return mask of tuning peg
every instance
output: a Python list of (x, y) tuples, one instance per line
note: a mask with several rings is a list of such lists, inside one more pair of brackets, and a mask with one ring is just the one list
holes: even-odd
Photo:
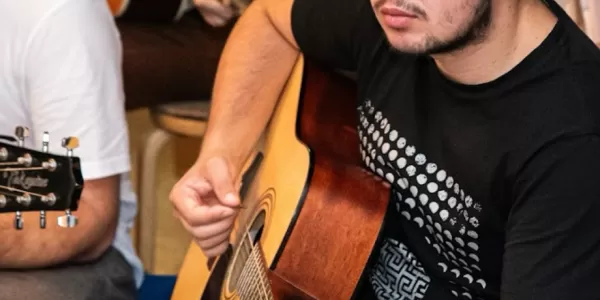
[(4, 208), (7, 205), (8, 201), (7, 197), (4, 195), (0, 195), (0, 208)]
[(41, 211), (40, 214), (40, 227), (41, 229), (45, 229), (46, 227), (46, 216), (45, 211)]
[(17, 210), (14, 223), (15, 229), (20, 230), (22, 230), (24, 226), (24, 223), (21, 212)]
[(79, 147), (79, 141), (77, 137), (74, 137), (70, 136), (72, 137), (63, 138), (62, 141), (62, 147), (66, 148), (67, 150), (67, 156), (72, 156), (73, 154), (73, 150)]
[[(16, 197), (16, 202), (20, 205), (27, 207), (31, 204), (32, 199), (30, 195), (26, 193), (24, 194)], [(24, 219), (23, 221), (22, 216), (22, 215), (20, 211), (16, 211), (15, 224), (15, 228), (19, 230), (23, 228)]]
[(49, 150), (49, 145), (50, 137), (48, 132), (46, 131), (44, 131), (42, 137), (42, 151), (44, 152), (48, 152)]
[[(25, 138), (29, 137), (30, 135), (29, 128), (22, 126), (17, 126), (15, 129), (15, 135), (17, 138), (17, 142), (19, 147), (23, 147)], [(19, 230), (23, 229), (24, 224), (21, 212), (17, 211), (16, 213), (14, 225), (17, 230)]]
[[(65, 210), (65, 216), (58, 217), (58, 226), (65, 228), (71, 228), (77, 226), (77, 217), (72, 215), (70, 209)], [(62, 147), (67, 148), (67, 156), (73, 156), (73, 150), (79, 147), (79, 138), (71, 136), (62, 139)]]
[(24, 144), (24, 139), (30, 136), (29, 128), (21, 126), (17, 126), (15, 129), (15, 135), (17, 138), (18, 143), (21, 148)]
[(71, 214), (70, 210), (65, 210), (66, 215), (58, 217), (58, 226), (65, 228), (72, 228), (76, 226), (78, 221), (77, 217)]
[[(50, 137), (48, 132), (44, 130), (42, 137), (42, 151), (47, 153), (48, 151), (49, 153), (49, 143)], [(46, 226), (46, 211), (42, 210), (40, 212), (40, 228), (45, 230)]]

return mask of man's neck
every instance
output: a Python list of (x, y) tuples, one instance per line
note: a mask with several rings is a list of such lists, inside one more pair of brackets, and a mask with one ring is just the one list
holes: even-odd
[(441, 72), (451, 79), (464, 84), (479, 84), (493, 81), (509, 71), (517, 65), (546, 38), (556, 23), (556, 16), (540, 1), (513, 1), (514, 5), (501, 4), (502, 1), (492, 1), (492, 21), (484, 41), (466, 47), (458, 51), (432, 56)]

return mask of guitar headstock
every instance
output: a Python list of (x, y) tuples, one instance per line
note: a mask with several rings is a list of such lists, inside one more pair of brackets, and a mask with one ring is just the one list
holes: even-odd
[(65, 215), (58, 218), (58, 225), (62, 227), (74, 227), (78, 219), (70, 213), (76, 211), (83, 187), (83, 177), (81, 172), (80, 161), (78, 157), (73, 156), (73, 150), (77, 148), (79, 144), (77, 137), (67, 137), (62, 140), (62, 145), (66, 150), (66, 155), (57, 155), (49, 153), (49, 132), (43, 132), (41, 151), (25, 148), (24, 141), (29, 135), (29, 128), (18, 126), (15, 130), (15, 136), (0, 136), (0, 213), (15, 212), (15, 229), (23, 229), (23, 223), (22, 212), (31, 211), (40, 211), (40, 228), (46, 228), (46, 211), (65, 211)]

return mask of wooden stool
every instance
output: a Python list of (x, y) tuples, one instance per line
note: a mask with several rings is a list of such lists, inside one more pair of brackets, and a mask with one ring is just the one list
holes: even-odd
[(140, 150), (138, 166), (138, 194), (139, 212), (137, 220), (137, 235), (136, 246), (141, 260), (147, 272), (152, 272), (154, 265), (156, 218), (156, 206), (155, 191), (157, 159), (160, 152), (173, 136), (180, 136), (198, 138), (202, 137), (206, 129), (210, 107), (210, 101), (200, 101), (178, 102), (155, 106), (150, 108), (150, 115), (156, 128), (149, 134)]

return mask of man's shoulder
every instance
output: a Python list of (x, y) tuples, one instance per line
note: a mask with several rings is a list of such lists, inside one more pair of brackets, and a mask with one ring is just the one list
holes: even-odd
[(550, 68), (543, 70), (534, 78), (532, 78), (511, 94), (514, 98), (510, 102), (508, 113), (510, 122), (506, 129), (511, 131), (511, 137), (515, 146), (513, 155), (520, 163), (524, 164), (540, 151), (564, 139), (569, 140), (577, 136), (596, 135), (600, 134), (600, 70), (600, 60), (592, 57), (586, 59), (566, 60)]
[(548, 129), (553, 128), (562, 131), (568, 128), (574, 129), (599, 130), (600, 118), (600, 58), (591, 57), (583, 60), (567, 60), (554, 68), (543, 71), (528, 84), (523, 84), (522, 95), (516, 99), (521, 102), (514, 104), (528, 112), (530, 116), (535, 116), (539, 123)]
[[(98, 25), (98, 20), (103, 23), (109, 23), (103, 20), (109, 20), (104, 15), (111, 15), (106, 0), (58, 0), (54, 1), (32, 0), (21, 0), (17, 1), (5, 0), (0, 0), (0, 34), (3, 39), (14, 45), (20, 45), (24, 51), (34, 41), (39, 38), (40, 32), (48, 31), (48, 28), (58, 28), (62, 26), (70, 26), (74, 28), (81, 28), (81, 25), (86, 23)], [(96, 18), (101, 15), (105, 18)]]
[[(60, 0), (54, 1), (32, 0), (22, 0), (18, 1), (4, 0), (0, 0), (1, 5), (0, 14), (2, 16), (1, 20), (12, 22), (18, 21), (19, 25), (29, 27), (32, 29), (54, 12), (55, 12), (68, 3), (74, 0)], [(80, 0), (85, 2), (86, 0)]]

